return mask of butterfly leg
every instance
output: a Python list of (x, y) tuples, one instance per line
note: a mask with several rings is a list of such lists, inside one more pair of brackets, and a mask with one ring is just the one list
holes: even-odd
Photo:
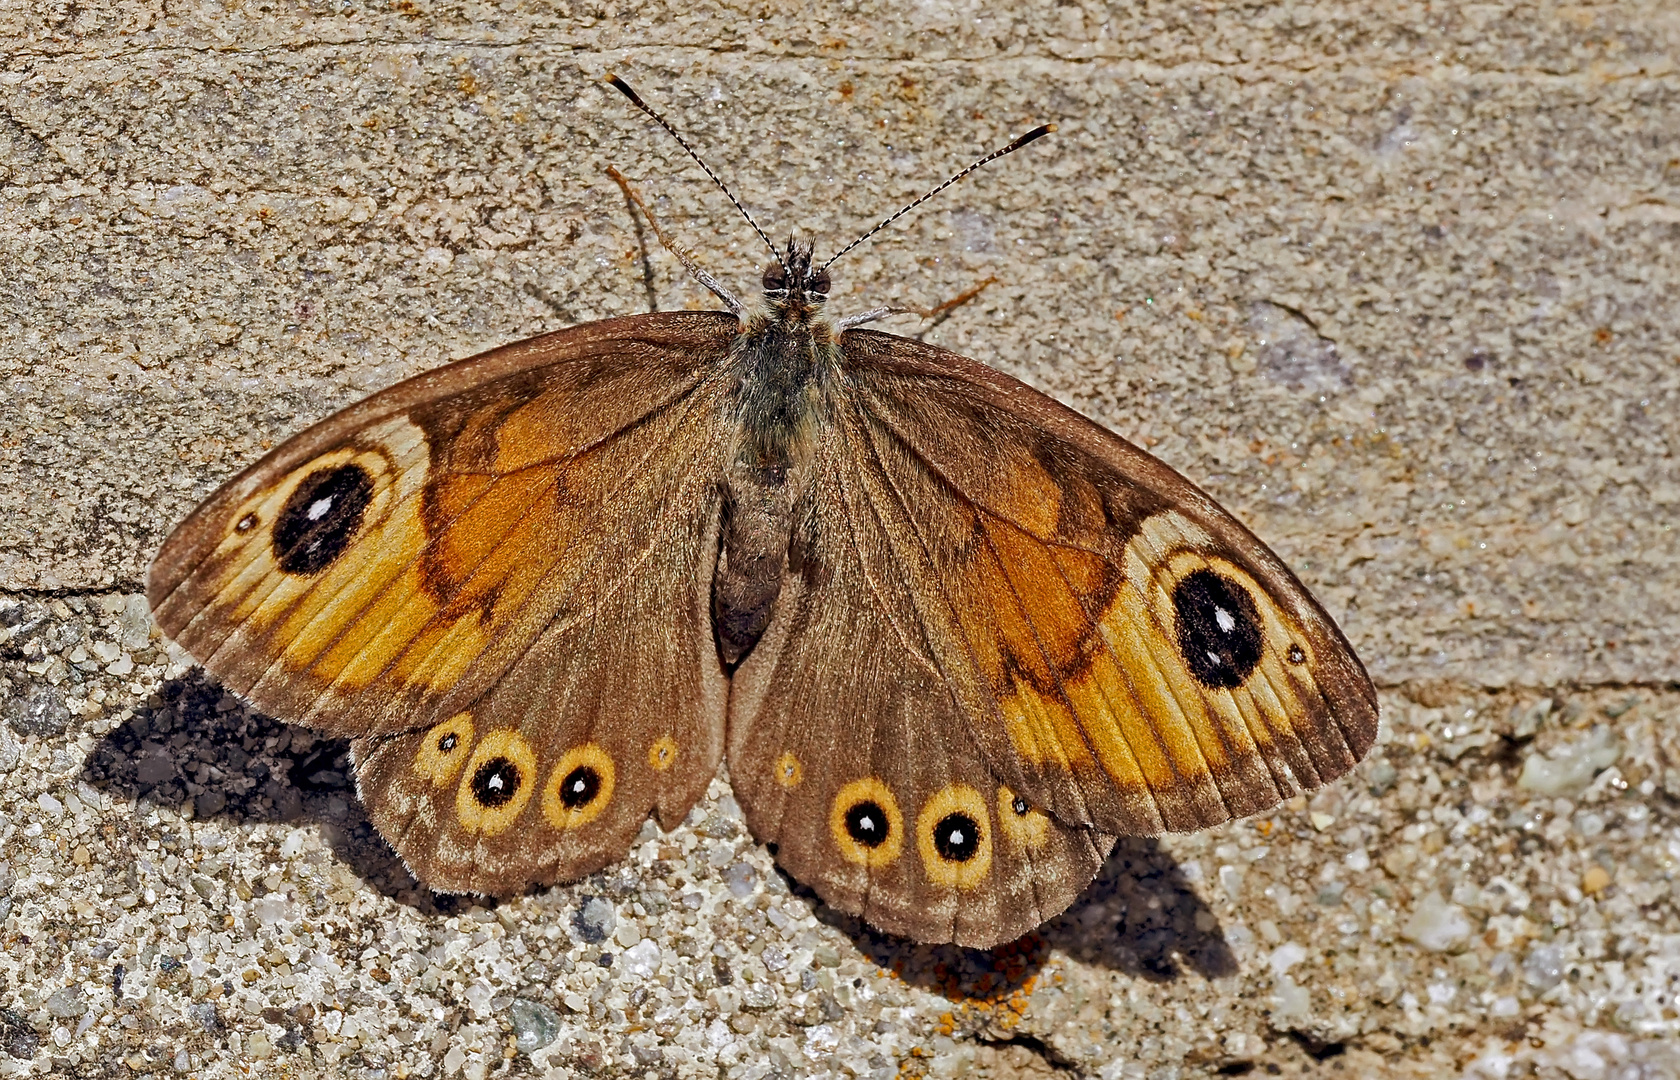
[(836, 321), (836, 330), (842, 331), (899, 314), (912, 314), (934, 321), (922, 331), (924, 333), (945, 320), (957, 308), (971, 301), (990, 285), (999, 281), (995, 276), (991, 276), (970, 289), (943, 303), (930, 308), (898, 307), (881, 307), (844, 317)]
[(663, 246), (682, 263), (689, 274), (704, 287), (711, 292), (735, 315), (742, 316), (745, 311), (744, 305), (727, 289), (706, 271), (699, 267), (687, 251), (677, 244), (661, 226), (647, 205), (629, 183), (628, 179), (613, 166), (608, 166), (607, 172), (642, 212)]

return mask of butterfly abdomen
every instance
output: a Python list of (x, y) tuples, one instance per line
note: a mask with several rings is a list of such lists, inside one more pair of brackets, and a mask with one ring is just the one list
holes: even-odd
[(735, 408), (736, 436), (723, 472), (723, 512), (718, 560), (713, 581), (713, 619), (721, 658), (727, 666), (737, 664), (762, 636), (781, 588), (794, 521), (794, 509), (808, 485), (814, 451), (824, 420), (824, 388), (838, 361), (831, 329), (808, 306), (784, 304), (751, 320), (731, 350), (730, 364), (736, 381)]

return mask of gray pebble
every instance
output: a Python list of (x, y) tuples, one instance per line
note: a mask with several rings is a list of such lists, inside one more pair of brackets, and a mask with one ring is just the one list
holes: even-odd
[(1561, 950), (1555, 946), (1537, 943), (1529, 952), (1523, 963), (1524, 976), (1527, 982), (1541, 991), (1548, 990), (1557, 985), (1563, 980), (1566, 966)]
[(61, 988), (48, 997), (44, 1006), (51, 1016), (62, 1019), (80, 1017), (86, 1013), (87, 1007), (79, 984), (72, 984)]
[(732, 818), (721, 814), (712, 814), (706, 818), (698, 830), (703, 835), (718, 839), (729, 839), (735, 837), (742, 831), (740, 823)]
[(600, 897), (587, 897), (573, 919), (573, 925), (580, 939), (586, 943), (597, 944), (603, 941), (614, 932), (616, 925), (616, 918), (613, 907)]
[(559, 1033), (560, 1018), (554, 1010), (546, 1005), (521, 998), (517, 998), (512, 1001), (509, 1011), (515, 1034), (517, 1047), (520, 1052), (528, 1055), (537, 1050), (552, 1043)]
[(133, 594), (126, 598), (119, 622), (119, 642), (124, 649), (133, 652), (145, 649), (149, 643), (152, 624), (149, 606), (142, 594)]
[(188, 1014), (205, 1032), (213, 1034), (221, 1030), (223, 1025), (216, 1006), (212, 1001), (191, 1005), (187, 1010)]
[(53, 737), (63, 734), (68, 726), (70, 715), (62, 692), (56, 687), (49, 685), (38, 685), (25, 694), (8, 702), (5, 709), (5, 719), (12, 729), (20, 734)]
[(745, 862), (736, 862), (724, 872), (723, 878), (731, 894), (738, 898), (745, 898), (753, 892), (756, 882), (756, 874), (752, 866)]
[(1384, 758), (1376, 758), (1366, 767), (1366, 777), (1372, 793), (1379, 796), (1391, 789), (1398, 778), (1398, 771), (1393, 764)]
[(12, 1058), (20, 1060), (29, 1060), (33, 1057), (40, 1044), (40, 1037), (20, 1022), (15, 1024), (7, 1023), (2, 1036), (5, 1050)]

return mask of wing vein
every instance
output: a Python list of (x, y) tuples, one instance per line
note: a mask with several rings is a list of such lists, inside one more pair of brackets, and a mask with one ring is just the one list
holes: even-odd
[[(359, 622), (362, 615), (389, 592), (414, 565), (423, 561), (439, 547), (452, 528), (495, 490), (519, 475), (542, 466), (530, 465), (501, 474), (491, 473), (493, 481), (473, 497), (447, 522), (429, 535), (426, 543), (414, 557), (403, 564), (382, 588), (369, 596), (352, 617), (344, 619), (338, 630), (303, 671), (308, 671)], [(436, 625), (451, 601), (465, 591), (470, 583), (480, 578), (493, 556), (504, 548), (509, 539), (560, 482), (556, 480), (534, 492), (522, 511), (502, 531), (495, 544), (455, 591), (446, 596), (437, 597), (439, 612), (415, 629), (411, 642)], [(680, 394), (622, 427), (581, 448), (566, 459), (568, 465), (581, 462), (686, 402), (700, 384), (698, 380)], [(372, 679), (383, 677), (406, 653), (406, 648), (397, 652)], [(628, 470), (613, 491), (614, 495), (628, 485), (635, 474)], [(447, 475), (485, 475), (476, 471), (452, 470)], [(550, 569), (566, 556), (563, 552), (557, 555)], [(327, 613), (324, 606), (310, 625)], [(642, 460), (652, 456), (651, 450)]]
[[(575, 625), (580, 620), (587, 619), (630, 581), (635, 571), (641, 567), (654, 552), (654, 535), (658, 530), (654, 527), (646, 544), (633, 562), (622, 564), (622, 571), (612, 579), (612, 587), (598, 593), (599, 602), (588, 613), (582, 612), (561, 625)], [(512, 657), (497, 676), (471, 698), (469, 703), (476, 703), (494, 690), (511, 671), (516, 668), (536, 645), (556, 624), (552, 617), (532, 634), (516, 656)], [(509, 613), (509, 621), (529, 609), (544, 592), (543, 584), (565, 560), (563, 553), (551, 563), (536, 583)], [(612, 490), (616, 493), (623, 490), (637, 474), (635, 470), (626, 470), (623, 482)], [(659, 517), (658, 525), (666, 524), (672, 516), (669, 510), (671, 500), (666, 500), (666, 512)], [(446, 642), (439, 641), (423, 660), (430, 660), (437, 649), (446, 647)], [(380, 671), (381, 676), (402, 658), (400, 653)], [(655, 447), (642, 457), (642, 464), (652, 458), (659, 448)]]
[[(388, 596), (410, 569), (433, 552), (452, 527), (497, 486), (494, 482), (474, 497), (445, 525), (431, 534), (421, 551), (402, 565), (382, 587), (371, 594), (352, 616), (344, 619), (338, 630), (307, 667), (297, 673), (301, 676), (309, 670), (354, 628), (364, 614), (382, 598)], [(592, 445), (587, 454), (592, 455), (614, 442), (651, 422), (671, 409), (688, 404), (687, 412), (692, 413), (692, 404), (689, 400), (702, 380), (679, 395)], [(463, 581), (459, 588), (445, 597), (438, 597), (439, 612), (415, 629), (408, 642), (416, 641), (429, 629), (436, 626), (450, 602), (481, 574), (492, 560), (486, 556)], [(551, 484), (538, 489), (524, 509), (502, 533), (490, 553), (501, 551), (508, 539), (542, 501), (543, 495), (552, 491), (555, 485)], [(543, 592), (542, 585), (566, 558), (564, 551), (556, 556), (511, 614), (522, 612)], [(300, 713), (305, 716), (313, 715), (334, 692), (333, 683), (327, 683), (312, 697), (300, 700), (300, 704), (307, 703)], [(370, 685), (386, 675), (407, 656), (409, 650), (405, 647), (396, 650), (380, 670), (369, 679)], [(620, 492), (635, 480), (636, 471), (627, 469), (612, 492)], [(285, 662), (282, 656), (275, 659), (253, 685), (270, 676)], [(434, 656), (438, 648), (448, 647), (447, 641), (439, 641), (421, 660), (422, 664)], [(501, 681), (499, 677), (471, 700), (479, 700)], [(644, 463), (658, 451), (656, 446), (641, 458)], [(510, 661), (503, 674), (523, 656), (523, 652)], [(582, 452), (569, 459), (574, 462), (582, 460), (586, 455)], [(498, 477), (498, 483), (512, 476), (511, 472)], [(543, 631), (539, 629), (531, 641), (541, 637)]]
[[(935, 568), (934, 581), (938, 580), (938, 563), (933, 559), (931, 546), (917, 522), (908, 500), (883, 463), (880, 448), (875, 442), (867, 421), (862, 421), (862, 437), (868, 446), (871, 460), (875, 463), (877, 472), (884, 478), (916, 541), (929, 565)], [(974, 672), (979, 670), (978, 660), (960, 628), (961, 622), (955, 615), (954, 601), (937, 582), (931, 591), (936, 592), (952, 614), (953, 635), (969, 659)], [(1075, 715), (1059, 673), (1044, 651), (1038, 630), (1022, 610), (1022, 617), (1032, 632), (1041, 656), (1056, 682), (1056, 692), (1069, 709), (1070, 715)], [(978, 516), (980, 509), (946, 478), (937, 477), (952, 495), (954, 502), (966, 507)], [(1091, 818), (1089, 804), (1076, 784), (1070, 789), (1082, 814), (1088, 822)], [(1003, 576), (1020, 609), (1020, 598), (1006, 570)], [(988, 536), (985, 541), (988, 550), (1001, 568), (1003, 564)], [(1089, 756), (1096, 760), (1092, 749), (1081, 733), (1081, 739)], [(898, 435), (887, 429), (896, 441), (902, 442)], [(993, 717), (1001, 721), (1001, 716), (994, 711)], [(970, 724), (974, 723), (973, 717), (968, 717)]]

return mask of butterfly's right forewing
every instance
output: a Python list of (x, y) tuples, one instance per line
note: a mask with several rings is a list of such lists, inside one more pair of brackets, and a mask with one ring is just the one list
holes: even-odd
[[(919, 584), (945, 598), (956, 615), (955, 639), (974, 658), (1002, 724), (979, 725), (993, 759), (1021, 761), (1029, 789), (1065, 814), (1120, 833), (1194, 829), (1262, 810), (1301, 790), (1319, 787), (1352, 768), (1375, 741), (1376, 696), (1361, 664), (1333, 622), (1273, 553), (1200, 490), (1163, 464), (1078, 414), (979, 363), (906, 339), (864, 331), (847, 335), (846, 352), (871, 444), (919, 516), (919, 534), (936, 554), (937, 572)], [(1088, 817), (1069, 805), (1076, 790)]]
[(205, 502), (168, 541), (151, 569), (149, 591), (159, 623), (229, 688), (275, 715), (353, 738), (359, 788), (372, 820), (420, 877), (436, 888), (507, 895), (536, 882), (573, 878), (621, 857), (651, 809), (673, 825), (703, 792), (721, 756), (726, 682), (713, 645), (707, 605), (719, 514), (718, 476), (729, 434), (718, 370), (739, 324), (719, 314), (675, 313), (609, 320), (497, 350), (383, 391), (289, 441)]

